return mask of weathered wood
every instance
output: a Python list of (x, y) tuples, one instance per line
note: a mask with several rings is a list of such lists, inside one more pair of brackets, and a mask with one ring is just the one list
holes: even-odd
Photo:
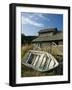
[[(50, 54), (46, 52), (42, 51), (37, 51), (31, 50), (26, 54), (28, 54), (29, 54), (29, 58), (28, 59), (28, 55), (27, 55), (27, 59), (29, 60), (24, 60), (23, 58), (22, 63), (23, 64), (34, 69), (38, 71), (45, 72), (43, 71), (48, 71), (52, 69), (53, 69), (59, 65), (59, 64), (55, 58)], [(33, 55), (33, 56), (32, 57), (32, 55)], [(25, 59), (26, 59), (26, 58), (25, 57)]]

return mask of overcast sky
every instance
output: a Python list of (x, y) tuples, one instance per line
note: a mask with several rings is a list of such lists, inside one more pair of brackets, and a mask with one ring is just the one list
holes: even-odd
[(21, 15), (21, 30), (22, 28), (21, 32), (28, 36), (28, 35), (31, 36), (38, 35), (38, 31), (42, 29), (51, 28), (57, 28), (59, 30), (63, 30), (63, 15), (61, 14), (54, 14), (40, 13), (30, 13), (22, 12)]

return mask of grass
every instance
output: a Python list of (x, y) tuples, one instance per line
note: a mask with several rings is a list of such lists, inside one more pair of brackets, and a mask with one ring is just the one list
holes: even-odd
[[(47, 72), (42, 72), (36, 71), (31, 68), (26, 67), (25, 65), (21, 64), (21, 77), (27, 77), (40, 76), (52, 76), (59, 75), (63, 75), (63, 56), (62, 55), (58, 55), (59, 51), (60, 52), (58, 48), (62, 48), (60, 47), (50, 47), (52, 48), (48, 47), (49, 48), (46, 47), (44, 48), (42, 48), (42, 50), (50, 53), (57, 59), (60, 64), (58, 67), (53, 70), (51, 70)], [(27, 52), (32, 49), (33, 49), (33, 46), (31, 45), (24, 45), (26, 46), (22, 46), (21, 49), (21, 58), (23, 58), (25, 56), (26, 52)]]
[[(49, 76), (62, 75), (61, 71), (60, 70), (62, 69), (58, 70), (57, 71), (58, 68), (53, 69), (55, 70), (51, 70), (47, 72), (42, 72), (36, 71), (31, 68), (29, 68), (22, 64), (21, 67), (22, 72), (21, 73), (21, 77), (27, 77), (40, 76)], [(60, 72), (58, 72), (59, 70)]]
[(32, 45), (25, 44), (27, 45), (21, 47), (21, 58), (23, 58), (28, 51), (34, 48), (33, 47)]

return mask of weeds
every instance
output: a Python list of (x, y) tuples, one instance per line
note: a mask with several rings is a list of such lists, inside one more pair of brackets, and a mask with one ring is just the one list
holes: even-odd
[[(39, 76), (48, 76), (59, 75), (63, 75), (63, 54), (62, 56), (63, 51), (62, 53), (63, 46), (53, 46), (47, 47), (49, 46), (45, 47), (47, 46), (44, 47), (38, 50), (44, 51), (45, 51), (52, 54), (57, 60), (60, 64), (56, 69), (52, 70), (49, 72), (42, 72), (44, 73), (40, 72), (39, 72), (27, 67), (22, 64), (21, 65), (21, 75), (22, 77), (26, 77)], [(26, 44), (28, 45), (23, 45), (21, 48), (21, 58), (23, 58), (28, 51), (33, 49), (33, 47), (30, 43), (30, 45)], [(35, 49), (37, 50), (39, 49)]]

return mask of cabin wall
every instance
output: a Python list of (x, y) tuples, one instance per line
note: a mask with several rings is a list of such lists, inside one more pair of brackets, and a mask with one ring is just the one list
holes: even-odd
[(52, 41), (48, 42), (36, 42), (32, 44), (35, 46), (41, 47), (41, 48), (46, 46), (47, 47), (52, 45), (56, 46), (54, 45), (63, 45), (63, 41)]
[(39, 36), (52, 36), (53, 34), (53, 32), (48, 33), (50, 32), (46, 33), (39, 33)]
[(63, 41), (57, 41), (55, 42), (43, 42), (33, 43), (33, 46), (35, 50), (41, 50), (46, 51), (50, 53), (61, 54), (63, 53)]

